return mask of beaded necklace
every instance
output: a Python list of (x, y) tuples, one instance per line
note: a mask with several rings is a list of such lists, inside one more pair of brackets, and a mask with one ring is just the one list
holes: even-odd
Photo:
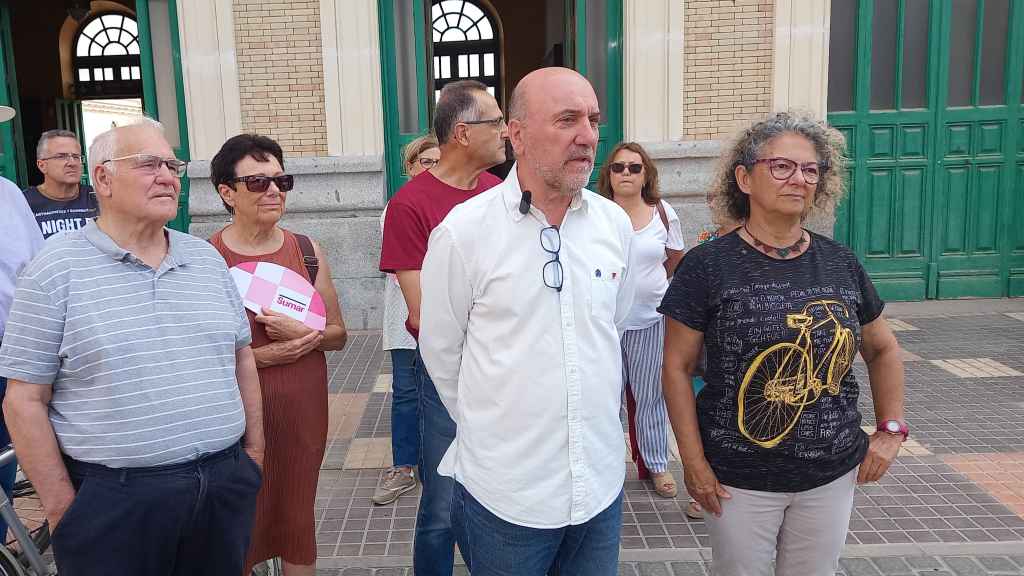
[(793, 244), (787, 247), (779, 247), (773, 246), (762, 241), (750, 232), (749, 228), (744, 224), (743, 228), (754, 242), (755, 246), (767, 255), (771, 255), (772, 252), (776, 253), (781, 259), (785, 259), (791, 254), (796, 254), (802, 252), (807, 241), (802, 230), (799, 239)]

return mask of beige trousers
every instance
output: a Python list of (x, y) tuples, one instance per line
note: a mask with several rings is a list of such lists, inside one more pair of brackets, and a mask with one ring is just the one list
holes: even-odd
[(844, 544), (852, 510), (857, 472), (855, 468), (847, 474), (828, 484), (804, 492), (782, 493), (748, 490), (725, 486), (733, 498), (722, 500), (722, 517), (705, 514), (713, 553), (712, 572), (713, 576), (771, 576), (773, 556), (776, 562), (775, 576), (834, 576)]

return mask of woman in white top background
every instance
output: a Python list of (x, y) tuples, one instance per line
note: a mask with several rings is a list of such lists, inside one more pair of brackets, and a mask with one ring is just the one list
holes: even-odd
[[(383, 328), (382, 337), (383, 350), (390, 352), (392, 365), (392, 396), (391, 421), (393, 465), (386, 473), (372, 498), (374, 504), (384, 505), (394, 501), (404, 493), (416, 488), (416, 481), (413, 469), (417, 462), (419, 452), (418, 391), (414, 365), (417, 342), (406, 328), (408, 309), (395, 275), (388, 273), (385, 279)], [(410, 141), (403, 150), (404, 167), (406, 175), (411, 178), (436, 165), (441, 153), (436, 139), (431, 133)], [(386, 206), (380, 217), (380, 224), (382, 233), (386, 212)]]
[(613, 149), (599, 174), (598, 189), (601, 194), (617, 203), (630, 217), (635, 233), (631, 250), (636, 263), (635, 271), (637, 284), (635, 300), (625, 323), (626, 330), (622, 338), (623, 378), (627, 394), (633, 455), (641, 479), (650, 476), (656, 491), (661, 497), (674, 498), (677, 492), (676, 482), (668, 470), (667, 413), (662, 393), (661, 378), (664, 331), (664, 318), (656, 309), (668, 286), (671, 275), (683, 254), (684, 244), (678, 215), (670, 205), (660, 198), (657, 169), (644, 149), (638, 143), (622, 142)]

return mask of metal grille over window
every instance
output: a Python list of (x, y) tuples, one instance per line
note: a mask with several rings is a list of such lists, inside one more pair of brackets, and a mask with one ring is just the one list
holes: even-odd
[(136, 97), (142, 93), (140, 52), (137, 21), (130, 16), (119, 13), (108, 13), (98, 15), (84, 22), (78, 31), (74, 44), (75, 94), (78, 99)]
[(501, 70), (501, 41), (497, 17), (486, 7), (467, 0), (434, 0), (431, 10), (435, 101), (444, 85), (453, 81), (470, 79), (479, 81), (488, 86), (488, 90), (502, 105), (502, 96), (499, 91)]

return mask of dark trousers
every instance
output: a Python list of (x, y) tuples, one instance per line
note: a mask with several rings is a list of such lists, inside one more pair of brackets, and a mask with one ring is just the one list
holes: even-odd
[(419, 469), (422, 486), (414, 538), (414, 576), (451, 576), (453, 571), (455, 536), (452, 530), (451, 517), (452, 490), (455, 483), (452, 478), (438, 474), (437, 469), (442, 458), (455, 437), (456, 425), (445, 408), (417, 350), (416, 366), (419, 376), (419, 408), (420, 442)]
[(452, 520), (460, 551), (472, 576), (615, 576), (618, 572), (619, 543), (622, 524), (622, 493), (604, 510), (583, 524), (551, 529), (536, 529), (513, 524), (499, 518), (484, 507), (460, 483), (455, 483), (452, 505)]
[[(4, 491), (9, 499), (11, 498), (13, 487), (15, 481), (17, 468), (17, 462), (13, 461), (6, 466), (0, 468), (0, 486)], [(5, 449), (11, 442), (10, 436), (5, 423), (2, 411), (0, 411), (0, 450)], [(7, 381), (5, 377), (0, 377), (0, 404), (2, 404), (6, 389)], [(0, 537), (6, 542), (7, 532), (7, 523), (2, 519), (0, 519)]]
[(237, 444), (224, 450), (188, 463), (147, 468), (117, 469), (65, 459), (76, 493), (75, 498), (53, 533), (52, 542), (58, 572), (63, 576), (121, 575), (174, 576), (233, 576), (242, 574), (250, 541), (256, 498), (262, 479), (258, 467)]

